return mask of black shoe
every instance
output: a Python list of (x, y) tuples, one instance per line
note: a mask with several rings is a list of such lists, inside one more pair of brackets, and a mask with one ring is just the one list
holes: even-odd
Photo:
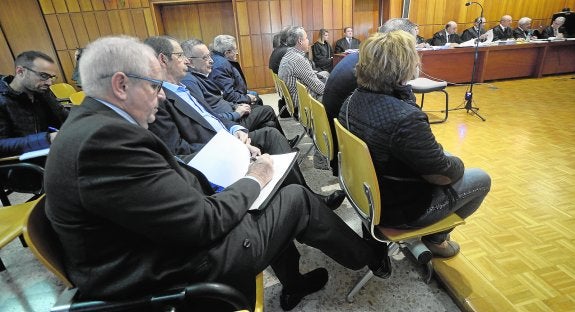
[(324, 170), (331, 170), (331, 168), (328, 161), (327, 160), (320, 152), (316, 150), (313, 157), (313, 166), (315, 169)]
[(338, 208), (342, 203), (346, 196), (344, 191), (340, 190), (337, 190), (332, 193), (328, 195), (318, 195), (321, 199), (330, 209), (334, 210)]
[(318, 291), (324, 287), (328, 280), (328, 271), (324, 268), (318, 268), (314, 270), (307, 273), (302, 276), (302, 279), (297, 288), (293, 290), (295, 292), (291, 292), (290, 290), (283, 289), (280, 298), (280, 305), (283, 310), (286, 311), (292, 310), (294, 308), (299, 304), (304, 297), (308, 295)]
[(298, 142), (300, 137), (300, 135), (296, 135), (294, 138), (290, 139), (288, 139), (289, 146), (292, 148), (294, 148)]
[(368, 266), (372, 271), (374, 275), (385, 279), (390, 277), (392, 272), (392, 268), (390, 258), (388, 254), (388, 245), (389, 244), (377, 241), (375, 239), (371, 239), (367, 241), (374, 249), (375, 257), (376, 261)]

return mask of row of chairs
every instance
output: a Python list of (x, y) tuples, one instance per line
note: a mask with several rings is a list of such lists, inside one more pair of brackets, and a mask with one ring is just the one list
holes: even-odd
[[(23, 233), (26, 242), (32, 252), (40, 262), (60, 280), (67, 288), (58, 299), (51, 311), (192, 311), (200, 307), (205, 307), (203, 303), (213, 304), (217, 303), (219, 308), (222, 304), (231, 311), (248, 311), (253, 304), (249, 302), (241, 292), (227, 285), (219, 283), (196, 283), (187, 287), (144, 297), (127, 300), (111, 301), (80, 301), (75, 298), (77, 290), (67, 275), (62, 254), (63, 248), (45, 213), (45, 196), (25, 203), (0, 208), (0, 248), (4, 246)], [(263, 311), (263, 272), (256, 277), (256, 301), (254, 311)]]
[[(350, 203), (360, 218), (364, 229), (375, 239), (389, 244), (389, 253), (395, 253), (399, 248), (426, 268), (425, 282), (429, 283), (433, 274), (432, 254), (421, 241), (422, 236), (444, 231), (465, 223), (458, 215), (452, 214), (432, 225), (418, 229), (401, 230), (380, 225), (381, 208), (380, 190), (375, 168), (368, 147), (365, 142), (341, 125), (338, 120), (334, 119), (337, 141), (339, 150), (337, 154), (339, 172), (338, 177), (341, 187), (345, 192)], [(328, 162), (334, 158), (334, 136), (331, 130), (325, 108), (322, 103), (313, 98), (302, 84), (297, 82), (300, 115), (299, 121), (313, 140), (314, 145)], [(448, 104), (447, 93), (443, 90), (447, 84), (430, 84), (425, 81), (416, 81), (414, 91), (421, 94), (437, 91), (445, 92), (446, 98), (445, 118), (440, 122), (446, 121)], [(274, 81), (281, 91), (291, 115), (295, 106), (283, 81), (274, 74)], [(352, 302), (355, 295), (369, 280), (374, 274), (369, 270), (350, 291), (346, 297), (347, 301)]]
[(51, 90), (58, 100), (59, 102), (66, 103), (70, 103), (76, 105), (80, 105), (84, 99), (85, 95), (84, 91), (78, 91), (71, 85), (67, 83), (58, 83), (50, 86)]
[[(249, 302), (241, 292), (227, 285), (219, 283), (196, 283), (184, 288), (170, 291), (155, 295), (127, 300), (113, 301), (81, 301), (76, 298), (76, 289), (67, 275), (62, 255), (63, 248), (45, 213), (45, 201), (43, 185), (43, 168), (37, 165), (5, 158), (0, 166), (0, 171), (13, 170), (28, 170), (38, 175), (40, 189), (28, 190), (34, 195), (25, 203), (12, 205), (8, 199), (3, 179), (0, 178), (0, 193), (3, 205), (0, 209), (0, 248), (5, 246), (16, 238), (20, 236), (23, 247), (29, 247), (38, 260), (62, 282), (67, 288), (58, 299), (51, 311), (193, 311), (204, 308), (206, 303), (210, 305), (217, 304), (218, 310), (225, 309), (229, 311), (248, 311), (254, 304)], [(254, 311), (263, 311), (263, 271), (255, 278), (256, 288), (256, 299)], [(0, 272), (8, 270), (0, 258)]]

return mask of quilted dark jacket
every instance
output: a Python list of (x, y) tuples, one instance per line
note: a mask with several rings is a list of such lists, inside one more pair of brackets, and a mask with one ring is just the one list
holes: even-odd
[(43, 94), (36, 94), (33, 103), (25, 93), (17, 93), (8, 86), (14, 77), (12, 76), (0, 77), (0, 157), (16, 155), (26, 152), (46, 148), (50, 145), (47, 135), (48, 127), (59, 128), (67, 117), (68, 111), (61, 105), (57, 101), (51, 92)]
[[(464, 171), (463, 161), (454, 156), (446, 156), (441, 146), (437, 143), (429, 125), (428, 118), (415, 103), (413, 94), (409, 85), (396, 90), (393, 95), (377, 93), (362, 89), (357, 89), (344, 104), (340, 112), (339, 121), (368, 145), (377, 174), (380, 188), (382, 205), (381, 222), (385, 225), (397, 226), (413, 222), (427, 210), (431, 200), (431, 191), (438, 186), (421, 179), (425, 175), (436, 175), (449, 178), (452, 182), (460, 179)], [(346, 114), (348, 114), (349, 126), (347, 123)]]

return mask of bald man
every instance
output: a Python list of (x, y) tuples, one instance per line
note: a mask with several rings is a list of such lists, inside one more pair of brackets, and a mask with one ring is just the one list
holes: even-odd
[(494, 37), (493, 36), (493, 41), (499, 40), (503, 40), (512, 39), (514, 39), (512, 27), (511, 29), (512, 17), (509, 15), (505, 15), (501, 17), (500, 24), (492, 28)]
[(454, 45), (462, 43), (461, 39), (457, 33), (457, 29), (458, 25), (455, 21), (450, 21), (446, 24), (444, 29), (434, 34), (434, 35), (431, 41), (431, 45), (436, 46), (442, 46), (448, 44)]

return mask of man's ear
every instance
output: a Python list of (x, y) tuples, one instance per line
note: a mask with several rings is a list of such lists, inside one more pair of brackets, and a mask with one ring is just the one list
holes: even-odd
[(23, 74), (24, 72), (24, 67), (20, 66), (16, 66), (15, 71), (15, 76), (19, 74)]
[(127, 78), (124, 73), (118, 72), (117, 72), (112, 76), (111, 81), (111, 87), (113, 92), (116, 97), (122, 100), (126, 100), (127, 96), (127, 90), (129, 86), (127, 83)]
[(161, 64), (165, 64), (166, 66), (168, 62), (169, 60), (169, 59), (165, 54), (161, 53), (159, 53), (158, 58), (158, 59), (160, 63)]

